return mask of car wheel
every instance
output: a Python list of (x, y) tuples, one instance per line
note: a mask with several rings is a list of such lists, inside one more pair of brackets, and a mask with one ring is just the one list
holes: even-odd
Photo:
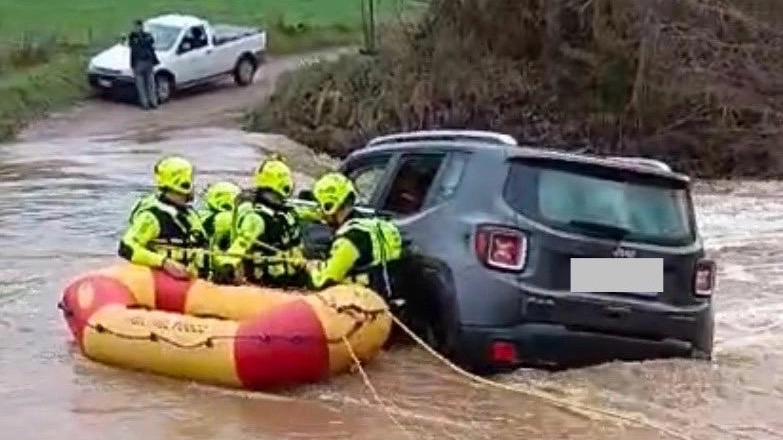
[(167, 75), (160, 74), (156, 76), (156, 89), (158, 101), (159, 104), (162, 104), (170, 100), (173, 90), (174, 85), (171, 77)]
[(253, 82), (256, 71), (256, 65), (251, 59), (247, 57), (242, 57), (237, 63), (234, 73), (234, 80), (237, 85), (242, 86), (247, 86)]
[(448, 357), (450, 353), (447, 347), (445, 333), (440, 322), (430, 322), (419, 327), (419, 335), (424, 342), (439, 353)]
[(418, 335), (431, 347), (446, 357), (453, 356), (454, 334), (452, 322), (452, 318), (449, 311), (444, 309), (443, 302), (440, 297), (445, 294), (446, 285), (440, 278), (440, 273), (431, 278), (422, 292), (427, 291), (432, 292), (433, 297), (419, 306), (415, 313), (415, 317), (418, 321), (417, 330)]

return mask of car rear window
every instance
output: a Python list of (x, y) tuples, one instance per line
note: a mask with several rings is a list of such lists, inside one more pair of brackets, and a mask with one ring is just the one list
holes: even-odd
[(513, 161), (504, 190), (504, 198), (513, 209), (530, 219), (557, 229), (594, 236), (665, 245), (681, 245), (690, 243), (696, 238), (692, 205), (687, 184), (673, 179), (630, 171), (592, 165), (552, 160), (537, 160)]

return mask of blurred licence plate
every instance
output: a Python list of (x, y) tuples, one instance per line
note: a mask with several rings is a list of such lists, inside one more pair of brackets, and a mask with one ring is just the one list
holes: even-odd
[(571, 258), (570, 271), (571, 292), (578, 293), (594, 292), (599, 293), (629, 293), (644, 294), (653, 296), (663, 291), (663, 258)]
[(100, 79), (99, 78), (98, 83), (101, 87), (111, 87), (112, 85), (112, 81), (104, 79)]

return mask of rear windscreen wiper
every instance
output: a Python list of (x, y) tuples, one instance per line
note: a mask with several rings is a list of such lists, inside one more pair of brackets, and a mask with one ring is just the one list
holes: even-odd
[(607, 237), (619, 240), (622, 239), (632, 232), (628, 229), (617, 226), (607, 224), (588, 221), (576, 220), (571, 220), (568, 224), (573, 227), (583, 230), (596, 233)]

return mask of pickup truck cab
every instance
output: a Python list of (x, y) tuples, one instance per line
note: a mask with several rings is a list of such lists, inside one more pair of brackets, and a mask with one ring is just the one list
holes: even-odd
[[(266, 31), (227, 25), (212, 25), (204, 19), (192, 16), (168, 14), (145, 20), (144, 27), (154, 37), (156, 54), (160, 62), (155, 69), (159, 102), (163, 103), (169, 99), (174, 91), (210, 82), (230, 75), (238, 85), (245, 86), (252, 83), (256, 72), (263, 61), (266, 45)], [(121, 42), (99, 53), (90, 60), (87, 73), (89, 84), (102, 94), (123, 87), (133, 86), (133, 74), (130, 64), (130, 50), (125, 37)]]

